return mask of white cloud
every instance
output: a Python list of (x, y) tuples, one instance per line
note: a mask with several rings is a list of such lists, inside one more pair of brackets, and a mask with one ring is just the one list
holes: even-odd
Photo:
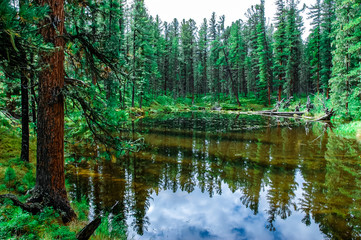
[[(318, 228), (318, 225), (313, 223), (308, 227), (300, 221), (303, 217), (302, 213), (293, 211), (292, 215), (284, 221), (278, 217), (275, 222), (277, 232), (271, 232), (264, 227), (267, 223), (267, 216), (266, 211), (269, 207), (267, 201), (267, 191), (263, 191), (260, 198), (259, 213), (256, 215), (242, 204), (240, 198), (243, 194), (239, 191), (232, 193), (226, 184), (222, 184), (222, 195), (215, 195), (210, 199), (208, 193), (202, 193), (197, 187), (193, 192), (189, 193), (178, 191), (174, 194), (171, 190), (161, 191), (159, 195), (153, 194), (147, 214), (150, 224), (142, 237), (137, 235), (130, 229), (130, 236), (134, 236), (134, 239), (272, 239), (276, 238), (285, 239), (322, 239), (323, 237)], [(303, 193), (300, 187), (296, 194), (296, 199)], [(302, 182), (300, 175), (297, 173), (297, 181)], [(130, 218), (129, 223), (134, 220)]]
[[(198, 25), (202, 23), (204, 18), (210, 19), (212, 12), (216, 12), (217, 16), (225, 15), (226, 26), (239, 19), (246, 20), (245, 13), (252, 5), (259, 4), (261, 0), (221, 0), (223, 1), (215, 0), (145, 0), (145, 4), (150, 14), (155, 17), (158, 14), (162, 21), (172, 22), (175, 17), (180, 21), (183, 19), (187, 20), (191, 18), (195, 20)], [(276, 11), (275, 0), (265, 0), (266, 17), (272, 22)], [(314, 4), (315, 0), (301, 0), (299, 7), (301, 8), (304, 3), (308, 5)], [(309, 24), (305, 14), (303, 14), (307, 29), (309, 28)]]

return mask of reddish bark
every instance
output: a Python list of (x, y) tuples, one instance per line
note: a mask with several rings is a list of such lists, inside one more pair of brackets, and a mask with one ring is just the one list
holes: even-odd
[(278, 94), (278, 101), (280, 102), (281, 101), (282, 93), (282, 87), (283, 86), (279, 85)]
[(43, 65), (43, 69), (39, 75), (39, 95), (38, 118), (37, 163), (36, 180), (36, 184), (33, 198), (29, 201), (34, 202), (42, 202), (45, 204), (53, 206), (54, 208), (63, 212), (63, 221), (66, 222), (70, 221), (76, 217), (75, 213), (71, 208), (67, 198), (67, 194), (65, 186), (64, 163), (64, 99), (62, 94), (62, 90), (64, 85), (64, 39), (58, 35), (63, 35), (64, 29), (64, 0), (38, 0), (41, 5), (49, 4), (50, 14), (50, 19), (46, 18), (42, 23), (42, 27), (40, 32), (46, 42), (54, 44), (54, 50), (50, 52), (41, 52), (41, 61)]

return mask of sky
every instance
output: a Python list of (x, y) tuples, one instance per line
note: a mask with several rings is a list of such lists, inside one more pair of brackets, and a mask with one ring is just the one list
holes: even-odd
[[(216, 12), (217, 16), (225, 15), (225, 22), (227, 27), (234, 21), (239, 19), (246, 20), (245, 13), (252, 5), (259, 4), (261, 0), (145, 0), (145, 4), (151, 16), (159, 15), (162, 21), (172, 22), (175, 17), (180, 21), (183, 19), (187, 20), (191, 18), (195, 20), (198, 26), (202, 23), (204, 18), (210, 19), (212, 12)], [(276, 11), (275, 0), (265, 0), (265, 7), (267, 19), (272, 22)], [(314, 4), (317, 0), (300, 0), (299, 9), (305, 4), (308, 6)], [(309, 24), (309, 20), (306, 19), (307, 8), (303, 14), (306, 30), (304, 35), (308, 35)]]
[[(277, 231), (273, 232), (265, 228), (268, 217), (267, 210), (270, 210), (270, 206), (267, 200), (268, 196), (267, 192), (271, 190), (267, 187), (263, 188), (260, 194), (258, 215), (254, 215), (253, 211), (245, 206), (240, 199), (243, 195), (240, 189), (232, 193), (227, 184), (222, 183), (222, 195), (216, 194), (211, 198), (206, 190), (203, 194), (197, 186), (192, 193), (178, 190), (175, 194), (172, 190), (167, 190), (161, 191), (157, 194), (152, 194), (149, 208), (146, 214), (149, 220), (148, 229), (142, 237), (136, 235), (132, 227), (129, 227), (128, 237), (134, 236), (134, 239), (193, 239), (197, 240), (212, 239), (286, 239), (301, 240), (306, 239), (311, 240), (324, 238), (317, 225), (311, 218), (312, 224), (308, 226), (302, 222), (304, 215), (303, 211), (295, 211), (291, 210), (292, 214), (286, 219), (276, 218), (274, 225)], [(299, 186), (295, 192), (295, 196), (294, 200), (303, 199), (303, 179), (298, 172), (295, 178)], [(131, 218), (128, 221), (128, 227), (135, 220)]]

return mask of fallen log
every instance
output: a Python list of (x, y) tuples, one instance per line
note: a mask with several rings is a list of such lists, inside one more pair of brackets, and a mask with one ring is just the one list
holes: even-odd
[(331, 118), (335, 113), (333, 109), (332, 108), (329, 112), (327, 108), (325, 115), (315, 120), (316, 121), (327, 121), (331, 120)]
[(84, 227), (76, 236), (77, 240), (87, 240), (91, 237), (94, 232), (99, 226), (101, 223), (101, 217), (99, 214), (98, 216)]
[[(98, 215), (95, 219), (88, 223), (76, 236), (77, 240), (88, 240), (99, 226), (100, 226), (101, 222), (101, 215)], [(118, 206), (119, 202), (118, 200), (112, 207), (110, 211), (110, 213), (114, 214), (113, 213), (116, 207)]]
[(272, 111), (263, 111), (255, 112), (255, 114), (265, 115), (276, 116), (295, 116), (293, 115), (301, 116), (305, 114), (305, 112), (277, 112), (270, 110)]

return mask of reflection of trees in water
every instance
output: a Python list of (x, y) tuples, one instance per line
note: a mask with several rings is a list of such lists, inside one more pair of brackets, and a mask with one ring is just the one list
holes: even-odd
[[(292, 128), (292, 123), (285, 127), (271, 128), (261, 128), (251, 131), (233, 131), (223, 132), (224, 129), (231, 129), (244, 123), (244, 119), (222, 119), (222, 127), (211, 121), (195, 121), (192, 126), (187, 120), (176, 119), (167, 125), (155, 124), (147, 127), (144, 135), (147, 148), (143, 151), (118, 160), (116, 164), (105, 162), (91, 167), (93, 172), (104, 173), (93, 177), (91, 181), (76, 174), (71, 182), (76, 184), (72, 192), (78, 197), (86, 192), (90, 196), (96, 196), (92, 203), (99, 209), (110, 206), (117, 200), (121, 202), (124, 210), (124, 216), (134, 216), (133, 225), (138, 234), (142, 234), (149, 223), (146, 215), (150, 202), (150, 196), (163, 190), (192, 192), (197, 187), (203, 192), (208, 192), (209, 196), (222, 193), (221, 183), (227, 184), (232, 193), (239, 190), (243, 193), (240, 201), (256, 215), (259, 211), (260, 194), (263, 189), (267, 190), (267, 228), (275, 230), (274, 223), (277, 218), (286, 219), (296, 210), (304, 213), (303, 223), (310, 225), (312, 219), (319, 224), (322, 232), (329, 238), (356, 238), (360, 232), (361, 213), (360, 196), (360, 168), (354, 158), (361, 153), (354, 143), (342, 141), (329, 135), (321, 129), (316, 135), (310, 130), (310, 126)], [(296, 179), (297, 173), (305, 179), (303, 186), (298, 186)], [(295, 189), (302, 187), (302, 197), (295, 200)], [(272, 122), (257, 122), (258, 125), (276, 125)], [(211, 130), (206, 132), (197, 130), (201, 128)]]

